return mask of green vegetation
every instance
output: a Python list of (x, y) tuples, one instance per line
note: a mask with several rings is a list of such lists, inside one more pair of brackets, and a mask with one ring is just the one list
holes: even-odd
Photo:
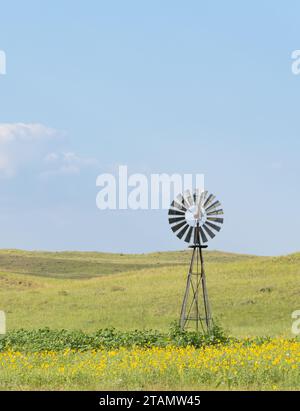
[[(8, 334), (0, 340), (0, 389), (231, 389), (297, 389), (299, 385), (300, 342), (291, 338), (291, 313), (299, 308), (300, 282), (300, 254), (281, 257), (259, 257), (217, 252), (206, 252), (206, 260), (208, 287), (213, 313), (225, 329), (226, 333), (216, 326), (212, 334), (199, 336), (194, 332), (181, 332), (176, 325), (169, 329), (170, 323), (178, 319), (186, 278), (190, 255), (189, 251), (138, 255), (69, 252), (57, 253), (2, 250), (0, 254), (0, 309), (6, 311)], [(265, 338), (266, 335), (285, 338)]]
[(233, 340), (226, 337), (223, 331), (219, 326), (215, 325), (209, 334), (200, 334), (194, 331), (180, 330), (178, 326), (174, 324), (168, 332), (161, 332), (150, 330), (119, 331), (112, 328), (101, 330), (88, 334), (81, 331), (53, 330), (47, 328), (36, 330), (24, 330), (22, 329), (10, 332), (0, 340), (0, 351), (16, 351), (29, 352), (52, 351), (60, 351), (68, 349), (82, 351), (105, 349), (112, 349), (140, 347), (144, 348), (173, 346), (180, 347), (193, 346), (197, 348), (204, 346), (228, 343)]
[[(0, 309), (6, 311), (8, 331), (21, 328), (32, 329), (48, 327), (56, 329), (82, 330), (89, 333), (101, 329), (114, 327), (121, 330), (148, 329), (167, 331), (171, 322), (178, 318), (184, 289), (190, 255), (189, 251), (135, 255), (66, 252), (62, 253), (30, 252), (3, 249), (0, 253)], [(237, 337), (275, 335), (291, 336), (291, 313), (299, 307), (300, 283), (300, 253), (283, 257), (259, 257), (217, 252), (206, 252), (206, 262), (208, 287), (213, 314), (230, 334)]]

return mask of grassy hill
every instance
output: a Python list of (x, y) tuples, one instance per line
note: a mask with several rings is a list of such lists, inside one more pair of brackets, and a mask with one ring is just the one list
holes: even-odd
[[(100, 328), (113, 326), (122, 329), (144, 328), (167, 329), (174, 319), (178, 319), (186, 278), (190, 255), (189, 251), (130, 255), (87, 252), (31, 252), (15, 250), (0, 250), (0, 309), (6, 312), (8, 329), (42, 327), (80, 329), (90, 331)], [(260, 257), (217, 252), (205, 252), (208, 287), (213, 313), (230, 333), (235, 336), (258, 335), (279, 335), (291, 336), (291, 313), (300, 307), (300, 253), (282, 257)]]

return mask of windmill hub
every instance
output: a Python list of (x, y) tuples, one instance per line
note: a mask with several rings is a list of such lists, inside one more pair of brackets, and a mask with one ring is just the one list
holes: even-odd
[[(193, 245), (189, 246), (193, 249), (187, 283), (181, 310), (180, 325), (182, 329), (188, 326), (191, 321), (195, 322), (197, 331), (201, 325), (202, 331), (211, 331), (212, 320), (207, 290), (203, 256), (202, 252), (203, 244), (214, 238), (217, 232), (219, 232), (224, 221), (222, 215), (224, 214), (220, 202), (216, 200), (215, 196), (205, 191), (196, 190), (193, 194), (188, 190), (181, 194), (171, 203), (169, 211), (169, 221), (172, 230), (179, 238)], [(199, 295), (202, 289), (202, 299)]]
[(206, 213), (204, 207), (199, 205), (196, 209), (195, 215), (194, 216), (197, 222), (204, 224), (206, 220)]
[(204, 208), (202, 207), (192, 206), (188, 208), (185, 214), (185, 218), (188, 225), (194, 227), (197, 223), (198, 221), (200, 225), (203, 225), (206, 220), (206, 213)]

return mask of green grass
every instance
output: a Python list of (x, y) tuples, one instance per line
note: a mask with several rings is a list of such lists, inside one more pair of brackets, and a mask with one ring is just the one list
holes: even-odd
[[(189, 251), (135, 255), (99, 253), (71, 252), (56, 253), (42, 252), (29, 252), (14, 250), (1, 250), (0, 255), (0, 309), (6, 312), (8, 329), (49, 327), (53, 328), (80, 329), (89, 332), (106, 327), (114, 327), (123, 330), (154, 328), (163, 331), (168, 329), (171, 322), (178, 318), (185, 284), (190, 255)], [(205, 252), (208, 288), (213, 314), (230, 334), (239, 337), (263, 335), (282, 335), (291, 337), (291, 312), (299, 308), (300, 284), (300, 253), (284, 257), (259, 257), (218, 252)]]
[[(212, 359), (216, 355), (216, 365), (212, 362), (210, 370), (194, 370), (194, 364), (201, 350), (190, 355), (183, 351), (173, 368), (169, 366), (170, 359), (175, 362), (177, 354), (169, 355), (166, 350), (155, 351), (148, 362), (149, 371), (144, 370), (147, 353), (127, 349), (111, 353), (106, 349), (101, 352), (93, 352), (95, 341), (88, 338), (94, 331), (108, 327), (114, 327), (125, 332), (113, 337), (126, 342), (131, 334), (138, 342), (146, 336), (155, 340), (161, 334), (129, 333), (124, 331), (154, 329), (166, 334), (170, 325), (179, 315), (190, 257), (190, 251), (133, 255), (73, 252), (54, 253), (44, 252), (28, 252), (16, 250), (1, 250), (0, 255), (0, 309), (6, 312), (10, 347), (19, 349), (22, 353), (13, 353), (6, 348), (0, 353), (2, 367), (0, 379), (0, 389), (157, 389), (299, 389), (299, 368), (287, 362), (291, 359), (297, 362), (298, 346), (285, 342), (278, 342), (269, 361), (269, 349), (265, 350), (265, 360), (261, 361), (260, 349), (255, 353), (245, 351), (236, 359), (240, 365), (237, 369), (226, 367), (232, 362), (224, 357), (222, 346), (219, 354), (212, 350)], [(217, 252), (205, 252), (208, 289), (214, 316), (230, 335), (237, 337), (278, 336), (291, 337), (292, 311), (299, 309), (300, 283), (300, 253), (282, 257), (260, 257)], [(84, 353), (75, 351), (67, 355), (59, 351), (53, 354), (42, 351), (51, 347), (56, 350), (66, 339), (70, 347), (85, 346), (90, 350)], [(255, 360), (248, 362), (249, 355), (257, 355), (260, 366), (259, 370), (252, 368)], [(28, 331), (47, 327), (57, 330), (57, 340), (55, 331)], [(89, 335), (63, 331), (63, 328), (71, 331), (80, 329)], [(108, 366), (102, 372), (100, 368), (103, 360)], [(218, 356), (226, 362), (220, 367)], [(290, 357), (283, 354), (291, 352), (292, 346), (294, 354)], [(40, 333), (46, 333), (48, 338), (40, 338)], [(22, 328), (26, 330), (18, 333), (12, 331)], [(141, 361), (136, 369), (136, 358)], [(181, 367), (186, 361), (190, 366)], [(283, 368), (276, 363), (281, 360)], [(156, 371), (159, 364), (161, 371)], [(120, 368), (120, 360), (124, 366)]]
[[(177, 252), (142, 254), (119, 254), (88, 252), (31, 252), (19, 250), (0, 250), (0, 270), (4, 272), (24, 274), (55, 278), (61, 278), (84, 279), (125, 272), (132, 272), (144, 269), (169, 267), (186, 265), (188, 261), (189, 255), (189, 251)], [(249, 256), (230, 254), (231, 253), (211, 252), (208, 255), (209, 260), (219, 263), (233, 261), (237, 261), (250, 258)]]

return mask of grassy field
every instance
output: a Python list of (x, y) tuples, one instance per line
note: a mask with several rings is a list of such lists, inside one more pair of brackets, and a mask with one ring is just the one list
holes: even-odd
[[(278, 257), (260, 257), (217, 252), (205, 252), (209, 296), (214, 316), (230, 335), (239, 339), (268, 335), (275, 338), (262, 344), (240, 342), (197, 349), (190, 347), (115, 348), (59, 351), (39, 350), (23, 348), (11, 351), (8, 347), (0, 353), (0, 389), (125, 389), (300, 389), (300, 342), (288, 340), (293, 338), (291, 313), (300, 308), (300, 254)], [(167, 332), (172, 322), (178, 319), (186, 278), (190, 255), (189, 251), (135, 255), (71, 252), (56, 253), (1, 250), (0, 255), (0, 309), (6, 311), (8, 332), (22, 328), (29, 330), (40, 328), (79, 330), (89, 333), (108, 327), (115, 327), (120, 330), (151, 329)], [(30, 336), (25, 345), (31, 347), (32, 341)]]
[[(0, 309), (6, 312), (8, 330), (20, 328), (35, 328), (48, 326), (53, 328), (81, 329), (89, 332), (100, 328), (113, 326), (120, 329), (151, 328), (165, 331), (172, 321), (178, 319), (190, 255), (189, 251), (135, 255), (69, 252), (57, 253), (2, 250), (0, 254)], [(300, 253), (282, 257), (259, 257), (218, 252), (206, 252), (206, 266), (208, 287), (213, 314), (231, 335), (239, 337), (265, 335), (291, 337), (291, 312), (300, 308)]]

